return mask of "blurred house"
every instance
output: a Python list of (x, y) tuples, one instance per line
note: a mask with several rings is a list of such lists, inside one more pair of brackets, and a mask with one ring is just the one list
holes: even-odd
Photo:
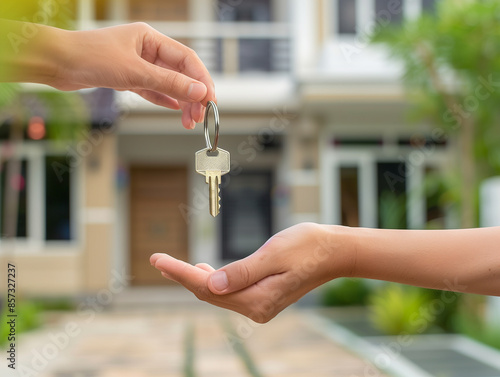
[[(147, 261), (153, 252), (166, 252), (193, 263), (206, 262), (216, 267), (252, 253), (274, 233), (297, 222), (309, 221), (370, 227), (386, 226), (392, 213), (397, 227), (420, 228), (444, 215), (421, 190), (425, 176), (446, 165), (450, 146), (426, 124), (410, 126), (406, 115), (407, 105), (400, 80), (401, 67), (389, 59), (384, 52), (367, 44), (367, 37), (376, 24), (389, 25), (434, 9), (432, 0), (188, 0), (78, 0), (76, 7), (79, 29), (91, 29), (141, 20), (195, 49), (214, 77), (221, 120), (219, 146), (231, 152), (232, 172), (222, 181), (221, 214), (215, 219), (208, 214), (208, 187), (194, 169), (194, 153), (205, 147), (202, 124), (194, 132), (182, 129), (180, 113), (155, 106), (131, 93), (115, 93), (120, 113), (112, 130), (98, 128), (91, 135), (62, 151), (40, 141), (26, 142), (22, 149), (24, 187), (21, 197), (21, 224), (15, 258), (20, 274), (19, 283), (24, 291), (39, 294), (70, 294), (107, 288), (111, 278), (126, 271), (133, 276), (130, 285), (168, 284)], [(55, 166), (68, 166), (60, 181)], [(399, 218), (391, 208), (391, 201), (398, 203)]]

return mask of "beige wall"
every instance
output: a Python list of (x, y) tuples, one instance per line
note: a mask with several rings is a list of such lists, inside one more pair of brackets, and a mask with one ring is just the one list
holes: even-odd
[(81, 267), (83, 275), (82, 289), (87, 292), (97, 291), (108, 286), (110, 280), (115, 214), (114, 202), (117, 160), (116, 135), (110, 134), (105, 136), (101, 143), (95, 146), (92, 152), (86, 159), (84, 167), (84, 207), (82, 213), (83, 228), (84, 230), (82, 235), (84, 247)]
[(303, 116), (291, 128), (287, 139), (289, 144), (288, 151), (291, 171), (290, 174), (290, 188), (291, 196), (290, 209), (295, 222), (307, 220), (312, 221), (318, 221), (320, 212), (319, 177), (319, 134), (317, 120), (312, 117)]
[[(82, 282), (83, 272), (81, 268), (81, 254), (76, 251), (70, 252), (64, 251), (62, 255), (60, 253), (54, 252), (25, 255), (3, 256), (0, 257), (0, 266), (2, 270), (1, 276), (3, 277), (7, 270), (8, 263), (13, 263), (16, 267), (16, 295), (31, 295), (52, 296), (69, 295), (79, 291)], [(1, 278), (1, 291), (5, 291), (6, 279)]]

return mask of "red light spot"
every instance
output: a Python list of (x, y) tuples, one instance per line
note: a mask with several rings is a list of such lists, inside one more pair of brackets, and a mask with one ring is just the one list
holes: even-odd
[(30, 138), (34, 140), (38, 140), (42, 139), (45, 135), (46, 132), (45, 125), (43, 118), (36, 116), (31, 118), (29, 123), (27, 132), (29, 137)]
[(13, 176), (10, 181), (10, 185), (12, 188), (13, 189), (17, 191), (21, 191), (25, 188), (26, 184), (25, 179), (22, 175), (15, 175), (17, 176)]

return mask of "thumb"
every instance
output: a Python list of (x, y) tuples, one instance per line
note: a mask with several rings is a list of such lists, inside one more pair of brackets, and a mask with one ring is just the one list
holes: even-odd
[(178, 72), (154, 65), (155, 64), (147, 63), (147, 73), (142, 75), (140, 85), (142, 89), (150, 90), (164, 94), (176, 99), (176, 100), (188, 102), (200, 102), (205, 98), (208, 90), (205, 84)]
[(241, 260), (229, 264), (213, 272), (209, 277), (208, 282), (208, 286), (211, 292), (215, 294), (226, 294), (240, 290), (250, 286), (270, 275), (278, 273), (275, 264), (270, 263), (268, 254), (257, 252)]

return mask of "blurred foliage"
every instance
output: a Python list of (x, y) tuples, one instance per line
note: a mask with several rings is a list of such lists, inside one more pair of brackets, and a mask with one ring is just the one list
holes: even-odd
[(371, 322), (374, 327), (388, 335), (413, 334), (419, 334), (425, 332), (430, 326), (434, 324), (434, 318), (425, 316), (430, 300), (430, 296), (420, 288), (412, 287), (394, 283), (388, 283), (376, 290), (370, 297), (370, 310), (369, 317)]
[(29, 300), (39, 306), (43, 311), (70, 311), (76, 309), (76, 304), (74, 299), (66, 297), (50, 297), (46, 298), (34, 298)]
[(19, 86), (18, 84), (10, 83), (4, 83), (0, 84), (0, 109), (5, 107), (11, 104), (17, 97), (19, 90)]
[(375, 291), (370, 298), (370, 319), (374, 327), (388, 335), (411, 334), (418, 334), (426, 331), (433, 320), (432, 318), (425, 318), (422, 314), (422, 308), (424, 312), (429, 303), (429, 297), (421, 289), (414, 287), (409, 287), (393, 283), (389, 283)]
[(453, 204), (460, 200), (460, 193), (458, 189), (460, 177), (453, 172), (445, 171), (433, 171), (426, 173), (423, 185), (423, 193), (426, 200), (426, 208), (428, 216), (428, 221), (426, 225), (426, 229), (442, 229), (446, 227), (445, 218), (445, 211), (450, 208), (453, 208)]
[(485, 319), (484, 311), (485, 305), (485, 299), (483, 296), (473, 295), (465, 295), (464, 299), (458, 307), (458, 309), (452, 319), (453, 330), (458, 333), (465, 335), (475, 340), (495, 348), (500, 349), (500, 325), (488, 323)]
[(325, 284), (321, 289), (321, 304), (327, 306), (363, 306), (367, 304), (368, 299), (371, 289), (367, 282), (363, 279), (355, 278), (340, 278)]
[[(31, 94), (41, 106), (34, 106), (32, 98), (26, 98), (20, 85), (13, 83), (0, 83), (0, 124), (6, 122), (12, 126), (13, 123), (20, 122), (24, 128), (32, 116), (43, 116), (47, 129), (47, 137), (54, 140), (73, 140), (80, 134), (82, 129), (88, 124), (89, 116), (86, 105), (79, 94), (63, 92), (53, 90), (45, 91), (36, 91)], [(16, 2), (0, 2), (0, 13), (4, 19), (38, 23), (68, 29), (73, 28), (76, 2), (68, 0), (43, 1), (35, 0), (25, 0)], [(0, 53), (10, 55), (14, 54), (8, 40), (0, 38)], [(26, 46), (30, 39), (36, 37), (36, 29), (21, 29), (27, 34), (21, 36), (25, 42), (20, 45)], [(1, 29), (7, 27), (0, 23), (0, 30), (3, 35), (8, 35), (11, 31)]]
[(440, 329), (437, 331), (454, 332), (454, 324), (455, 318), (458, 308), (462, 303), (463, 297), (464, 295), (461, 293), (446, 291), (427, 289), (420, 288), (429, 294), (430, 300), (430, 306), (432, 309), (435, 319), (434, 324)]
[[(75, 309), (75, 304), (73, 300), (65, 297), (52, 297), (50, 298), (44, 298), (22, 299), (18, 298), (16, 302), (15, 314), (17, 314), (16, 321), (16, 339), (19, 334), (39, 328), (43, 323), (43, 313), (47, 311), (67, 311)], [(2, 304), (2, 310), (0, 313), (0, 318), (2, 325), (0, 332), (0, 348), (7, 342), (8, 335), (10, 330), (10, 326), (5, 326), (9, 319), (7, 316), (8, 312), (7, 313), (8, 308), (5, 300)]]
[(73, 29), (75, 20), (77, 1), (73, 0), (53, 0), (49, 1), (31, 0), (23, 0), (21, 1), (4, 1), (0, 2), (0, 13), (4, 19), (46, 24), (52, 26), (67, 29)]
[(387, 283), (373, 292), (369, 299), (370, 309), (369, 319), (374, 327), (388, 335), (433, 333), (453, 331), (456, 312), (461, 302), (462, 294), (451, 292), (421, 288), (394, 283)]
[(480, 179), (500, 173), (500, 133), (497, 125), (500, 121), (500, 109), (498, 105), (500, 98), (500, 2), (496, 0), (443, 0), (437, 3), (436, 15), (425, 13), (420, 17), (395, 26), (380, 24), (372, 38), (372, 42), (386, 47), (392, 56), (404, 64), (404, 77), (412, 109), (410, 114), (413, 121), (425, 121), (438, 126), (445, 131), (444, 138), (457, 133), (461, 141), (461, 147), (456, 159), (457, 169), (461, 174), (461, 207), (467, 209), (470, 218), (474, 216), (474, 191)]
[[(18, 316), (15, 318), (16, 324), (16, 339), (21, 333), (35, 329), (41, 325), (41, 320), (40, 316), (41, 312), (41, 308), (39, 304), (28, 300), (17, 300), (15, 312)], [(10, 326), (4, 325), (11, 319), (7, 317), (8, 312), (6, 304), (5, 302), (0, 316), (2, 325), (0, 332), (0, 347), (8, 343), (8, 338), (10, 330)]]

